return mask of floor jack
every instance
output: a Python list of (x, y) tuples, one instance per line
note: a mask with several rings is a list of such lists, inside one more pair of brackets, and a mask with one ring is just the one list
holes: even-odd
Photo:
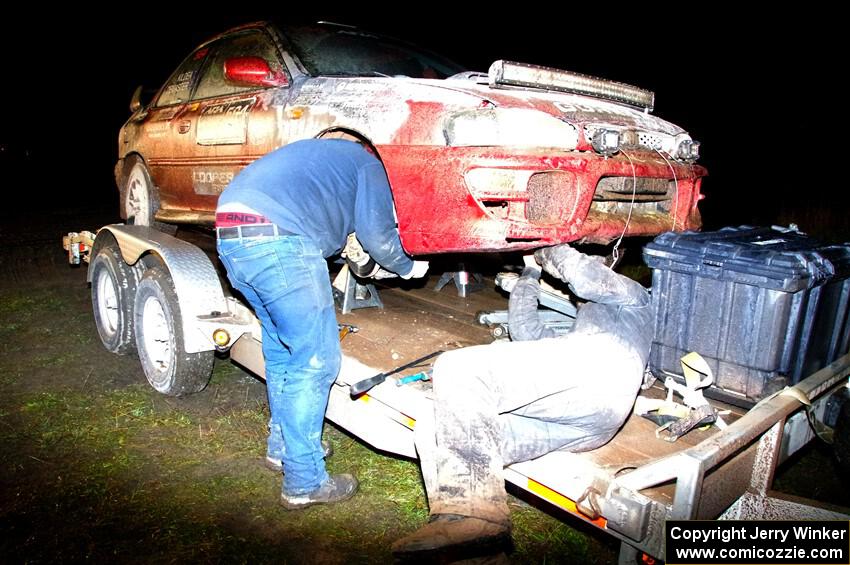
[[(570, 330), (574, 322), (577, 310), (575, 306), (568, 296), (555, 289), (541, 280), (541, 290), (538, 303), (546, 309), (540, 311), (541, 322), (558, 334), (565, 334)], [(507, 310), (477, 312), (476, 318), (479, 324), (490, 326), (493, 337), (498, 339), (509, 338), (509, 319)], [(502, 272), (498, 274), (495, 281), (497, 285), (508, 293), (512, 292), (519, 278), (519, 274)]]

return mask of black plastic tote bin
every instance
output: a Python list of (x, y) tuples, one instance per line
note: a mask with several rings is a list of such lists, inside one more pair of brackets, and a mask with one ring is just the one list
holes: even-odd
[(690, 351), (697, 351), (706, 359), (715, 376), (715, 384), (705, 394), (746, 407), (789, 384), (793, 384), (847, 352), (850, 341), (848, 306), (850, 300), (850, 245), (824, 245), (805, 235), (790, 229), (741, 226), (712, 232), (664, 233), (644, 248), (644, 260), (653, 270), (654, 338), (649, 367), (659, 377), (670, 375), (681, 377), (680, 357)]

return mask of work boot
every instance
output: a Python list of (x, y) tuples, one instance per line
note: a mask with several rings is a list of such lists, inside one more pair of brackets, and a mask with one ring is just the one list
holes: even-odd
[[(263, 463), (266, 468), (274, 472), (279, 473), (283, 473), (283, 468), (281, 460), (267, 455), (264, 459)], [(322, 439), (321, 444), (324, 459), (326, 459), (333, 455), (333, 448), (329, 441)]]
[(350, 474), (338, 474), (329, 476), (327, 480), (317, 489), (309, 493), (294, 495), (281, 494), (281, 505), (288, 510), (293, 510), (305, 508), (318, 504), (324, 504), (344, 501), (352, 497), (356, 493), (359, 484), (356, 478)]
[(427, 552), (448, 552), (475, 548), (486, 549), (490, 548), (495, 549), (509, 540), (510, 530), (508, 526), (473, 517), (464, 516), (453, 514), (435, 514), (430, 518), (428, 523), (415, 532), (396, 541), (392, 546), (392, 553), (397, 557), (410, 557), (423, 556)]

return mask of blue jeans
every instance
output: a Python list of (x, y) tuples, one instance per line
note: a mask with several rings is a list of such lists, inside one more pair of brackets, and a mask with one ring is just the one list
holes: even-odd
[(332, 291), (326, 262), (319, 248), (310, 238), (294, 235), (282, 235), (218, 240), (218, 251), (231, 283), (252, 306), (262, 325), (262, 342), (271, 419), (268, 443), (268, 456), (281, 459), (284, 469), (283, 492), (290, 496), (314, 491), (328, 478), (320, 442), (324, 416), (331, 386), (339, 372), (341, 357)]

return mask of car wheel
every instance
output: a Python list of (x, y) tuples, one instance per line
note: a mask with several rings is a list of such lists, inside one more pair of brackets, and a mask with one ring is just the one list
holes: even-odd
[(153, 192), (151, 179), (145, 166), (139, 159), (134, 159), (129, 165), (129, 170), (125, 178), (124, 207), (128, 224), (151, 226), (158, 207), (158, 200)]
[(214, 360), (213, 352), (186, 353), (184, 346), (182, 319), (179, 304), (170, 276), (164, 267), (156, 266), (147, 270), (138, 285), (134, 306), (136, 343), (145, 376), (153, 388), (166, 395), (179, 396), (195, 393), (204, 389), (209, 382)]
[(91, 264), (91, 291), (93, 311), (98, 334), (105, 348), (113, 353), (122, 354), (132, 353), (136, 347), (134, 331), (133, 309), (137, 283), (135, 271), (124, 262), (116, 245), (110, 244), (99, 249)]
[(173, 235), (178, 230), (176, 226), (159, 222), (154, 219), (160, 205), (158, 192), (151, 179), (148, 170), (140, 158), (134, 156), (128, 160), (123, 191), (124, 210), (128, 224), (133, 225), (149, 226)]

